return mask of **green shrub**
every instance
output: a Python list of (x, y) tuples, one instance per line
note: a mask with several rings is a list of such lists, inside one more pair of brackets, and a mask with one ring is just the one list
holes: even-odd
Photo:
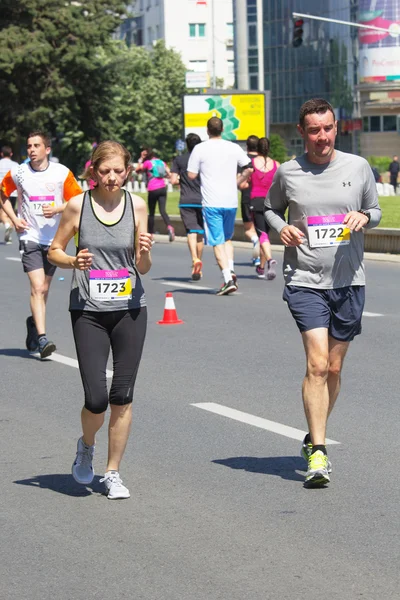
[(287, 151), (285, 145), (284, 139), (278, 134), (271, 134), (269, 138), (270, 142), (270, 147), (269, 156), (280, 163), (282, 163), (288, 160)]
[(390, 163), (392, 162), (392, 158), (390, 157), (378, 156), (370, 156), (366, 158), (371, 166), (372, 167), (376, 167), (380, 174), (388, 171)]

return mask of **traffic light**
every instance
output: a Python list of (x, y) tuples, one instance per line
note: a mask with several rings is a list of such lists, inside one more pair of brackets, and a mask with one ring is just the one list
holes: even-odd
[(303, 30), (304, 20), (302, 19), (296, 19), (293, 23), (293, 38), (292, 45), (296, 48), (302, 45), (303, 41)]

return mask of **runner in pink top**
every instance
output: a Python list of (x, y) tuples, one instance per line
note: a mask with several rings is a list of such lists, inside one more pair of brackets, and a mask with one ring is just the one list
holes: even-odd
[(145, 172), (147, 176), (148, 204), (149, 211), (148, 222), (148, 232), (154, 234), (154, 218), (157, 201), (159, 206), (159, 210), (167, 229), (170, 241), (174, 241), (175, 233), (166, 210), (167, 190), (165, 178), (170, 178), (170, 171), (167, 165), (161, 159), (157, 158), (151, 148), (145, 148), (142, 152), (136, 172)]
[(276, 274), (275, 270), (276, 260), (272, 259), (271, 248), (268, 234), (270, 229), (265, 220), (264, 213), (264, 202), (273, 180), (275, 174), (280, 164), (268, 157), (270, 147), (270, 143), (268, 139), (264, 137), (259, 139), (257, 147), (257, 156), (252, 159), (253, 171), (249, 178), (249, 182), (242, 182), (238, 180), (241, 188), (245, 185), (250, 183), (251, 190), (250, 195), (250, 208), (252, 212), (252, 216), (256, 231), (259, 238), (261, 251), (260, 256), (260, 265), (256, 267), (256, 272), (259, 278), (265, 278), (265, 265), (267, 262), (267, 279), (271, 280), (275, 278)]

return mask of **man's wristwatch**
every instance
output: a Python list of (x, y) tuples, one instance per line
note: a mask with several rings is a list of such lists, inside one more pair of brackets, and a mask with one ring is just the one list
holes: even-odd
[(362, 209), (361, 208), (358, 212), (364, 215), (368, 218), (367, 224), (369, 224), (370, 220), (371, 220), (371, 216), (370, 212)]

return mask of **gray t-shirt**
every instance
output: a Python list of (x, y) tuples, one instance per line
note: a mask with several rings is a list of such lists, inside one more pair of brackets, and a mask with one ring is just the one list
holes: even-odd
[[(381, 210), (379, 206), (376, 186), (370, 166), (364, 158), (354, 155), (336, 151), (335, 156), (331, 162), (320, 166), (309, 161), (306, 154), (283, 164), (276, 173), (265, 203), (265, 217), (268, 224), (279, 233), (286, 224), (295, 225), (305, 236), (301, 246), (285, 248), (283, 270), (286, 285), (292, 285), (322, 289), (333, 289), (353, 285), (365, 285), (365, 274), (363, 262), (364, 244), (364, 231), (352, 232), (341, 226), (342, 216), (351, 211), (368, 210), (372, 216), (368, 228), (377, 227), (381, 218)], [(284, 219), (284, 214), (288, 208), (288, 223)]]

